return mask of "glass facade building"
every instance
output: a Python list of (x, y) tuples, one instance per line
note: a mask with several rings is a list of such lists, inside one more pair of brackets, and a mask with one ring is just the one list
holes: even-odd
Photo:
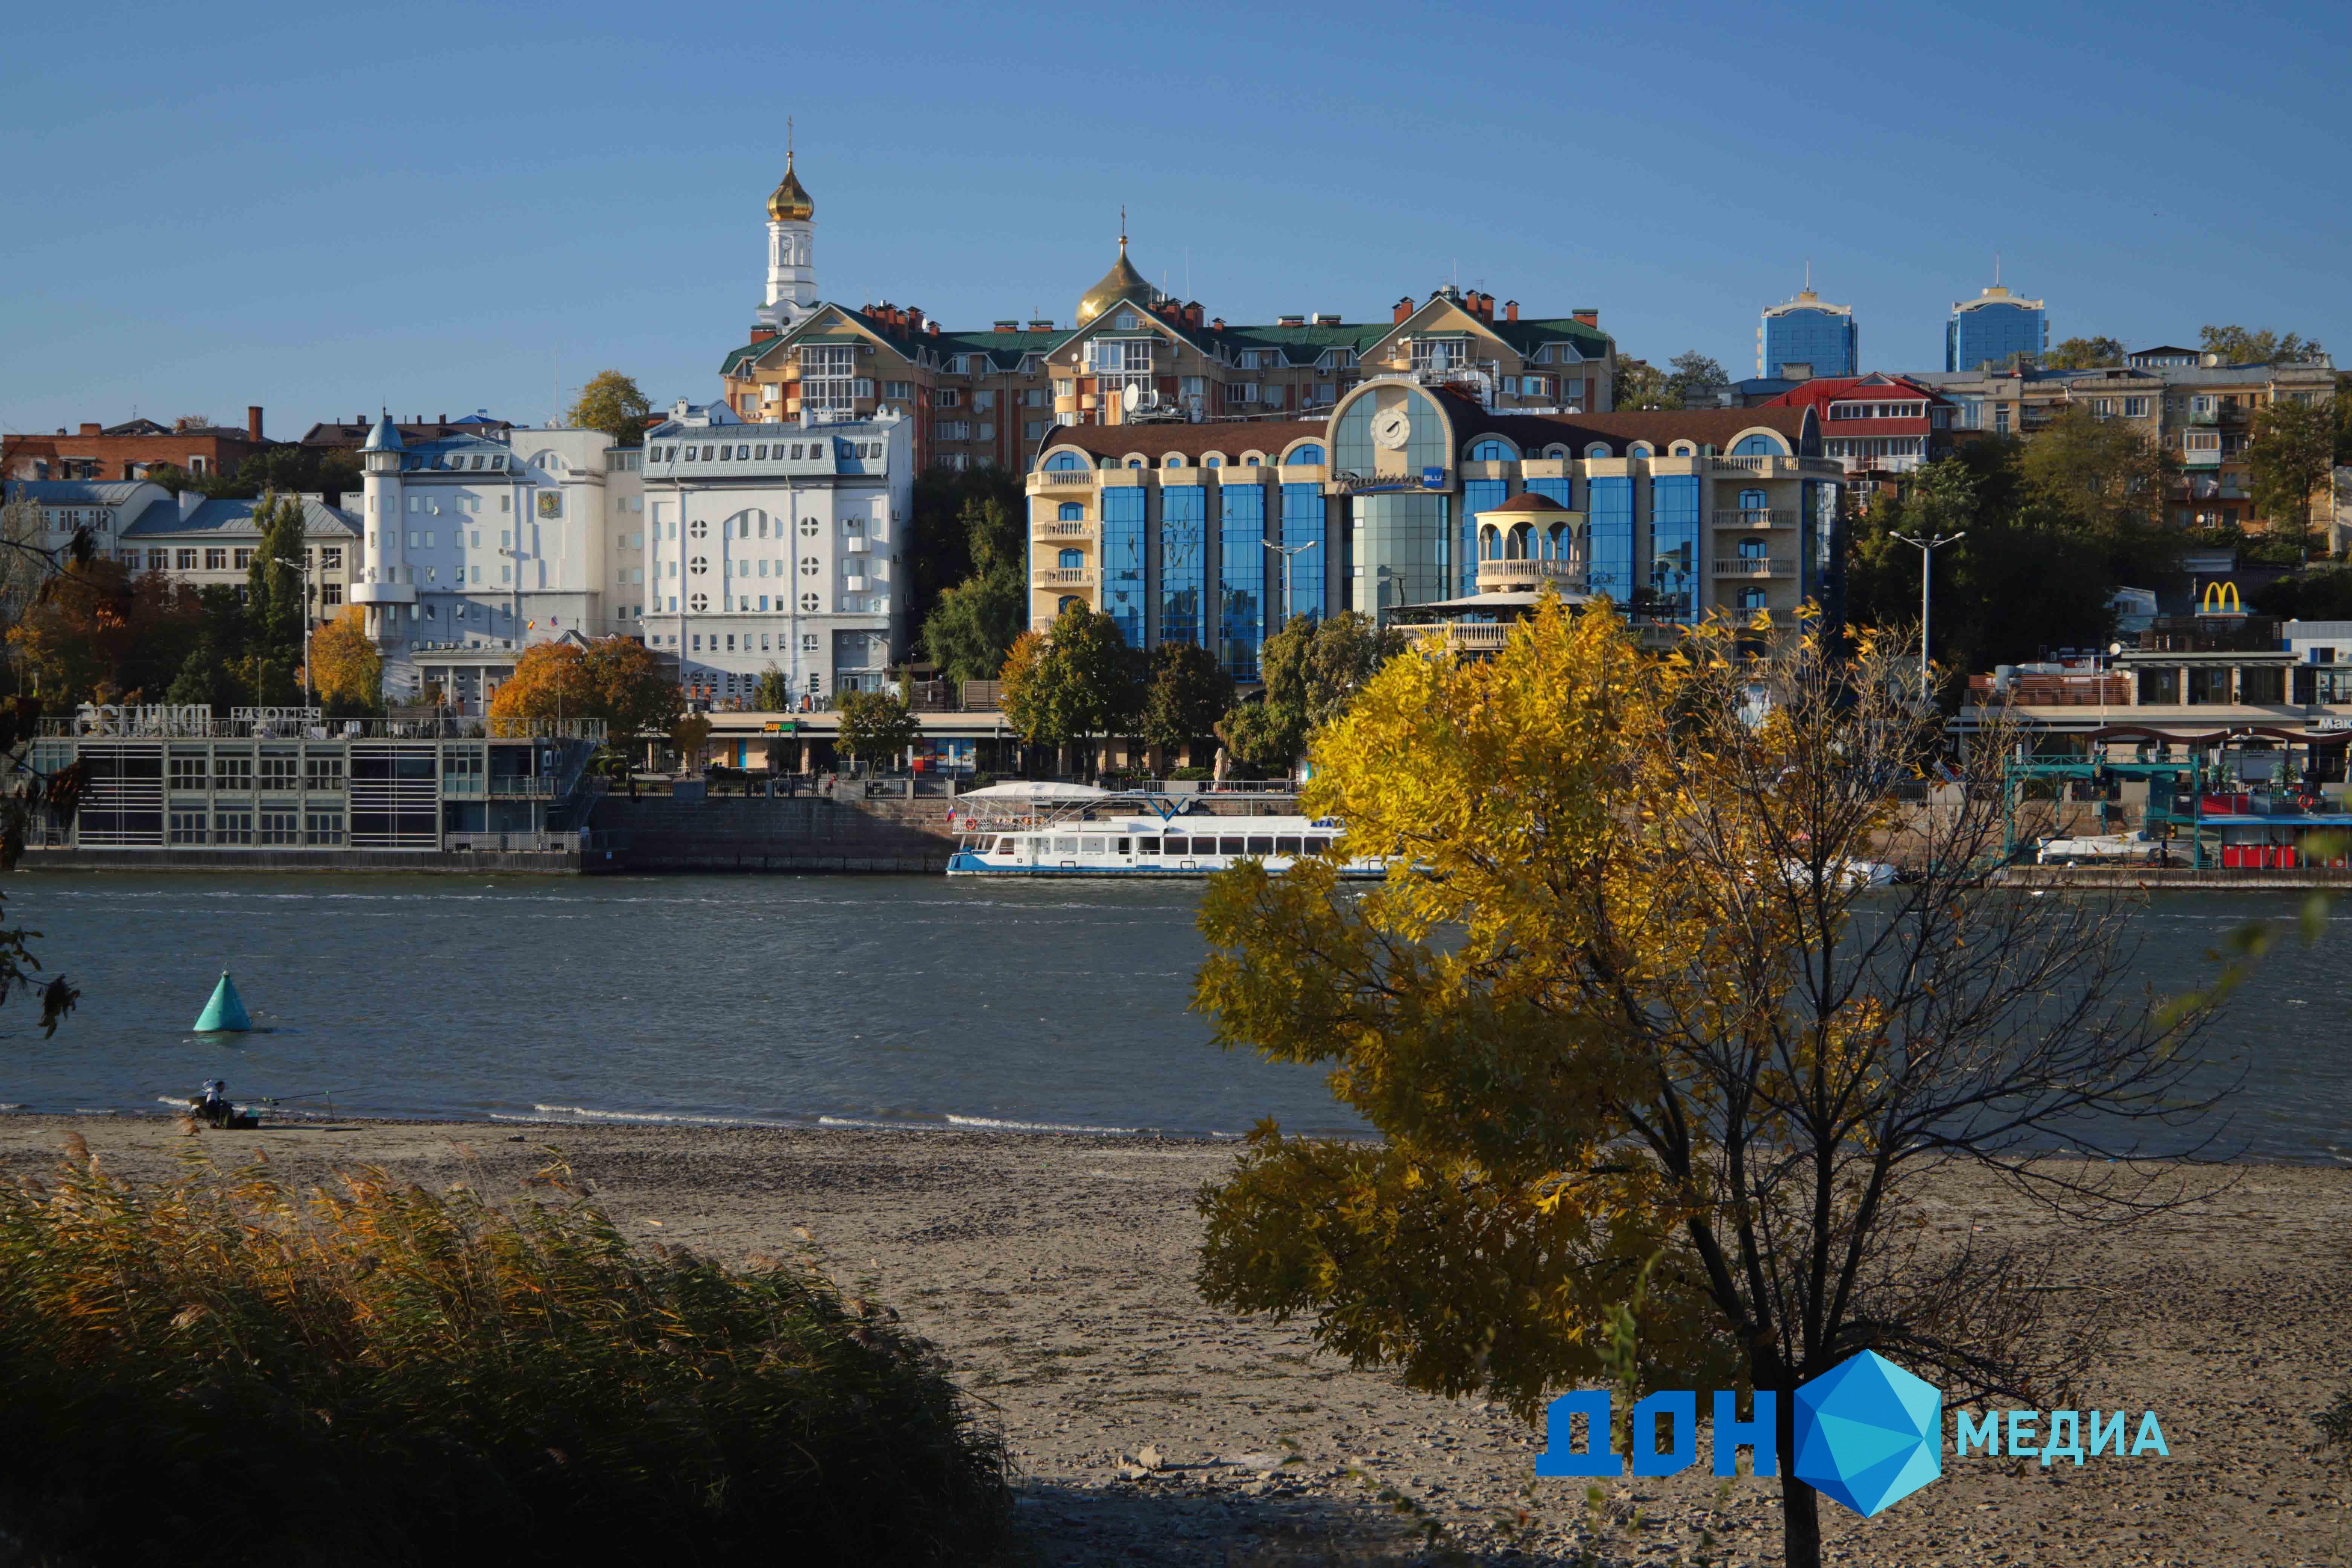
[(1859, 374), (1857, 326), (1849, 308), (1821, 303), (1808, 291), (1794, 301), (1765, 310), (1760, 321), (1757, 374), (1771, 378), (1781, 375), (1784, 364), (1809, 364), (1814, 377), (1848, 376)]
[(1108, 488), (1102, 492), (1103, 604), (1131, 648), (1146, 647), (1146, 508), (1148, 492), (1141, 487)]
[(1470, 479), (1463, 482), (1464, 500), (1457, 554), (1457, 593), (1465, 596), (1476, 592), (1477, 552), (1474, 540), (1479, 514), (1498, 507), (1509, 498), (1509, 481), (1496, 479)]
[(1219, 651), (1223, 668), (1237, 681), (1256, 680), (1259, 673), (1259, 651), (1265, 633), (1265, 596), (1271, 552), (1265, 549), (1265, 488), (1254, 484), (1222, 486), (1219, 578)]
[(1325, 533), (1326, 506), (1320, 485), (1301, 483), (1281, 486), (1281, 542), (1286, 548), (1281, 568), (1286, 574), (1286, 601), (1274, 607), (1277, 616), (1308, 616), (1319, 619), (1328, 614), (1325, 588), (1330, 546)]
[(1650, 584), (1657, 595), (1657, 615), (1686, 623), (1694, 621), (1698, 597), (1698, 573), (1703, 570), (1700, 479), (1693, 474), (1654, 477), (1652, 483), (1652, 555)]
[(1987, 366), (2004, 369), (2015, 355), (2038, 359), (2047, 349), (2047, 321), (2042, 301), (2017, 297), (1996, 285), (1975, 300), (1956, 303), (1947, 329), (1946, 372), (1973, 371)]
[(1588, 591), (1596, 597), (1605, 594), (1622, 606), (1630, 604), (1634, 580), (1634, 517), (1633, 479), (1621, 476), (1601, 476), (1588, 480)]
[(1206, 522), (1206, 487), (1200, 485), (1165, 485), (1161, 488), (1160, 580), (1159, 642), (1190, 642), (1205, 646), (1204, 613), (1207, 584), (1208, 531)]

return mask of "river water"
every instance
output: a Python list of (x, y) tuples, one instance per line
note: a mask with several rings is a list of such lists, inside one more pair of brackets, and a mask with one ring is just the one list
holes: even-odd
[[(35, 952), (84, 990), (81, 1008), (47, 1042), (19, 1003), (0, 1011), (0, 1104), (28, 1110), (156, 1114), (220, 1076), (238, 1100), (271, 1098), (290, 1113), (563, 1121), (610, 1120), (1240, 1134), (1263, 1116), (1299, 1132), (1360, 1131), (1316, 1071), (1217, 1050), (1187, 1000), (1203, 945), (1194, 927), (1197, 884), (972, 882), (942, 879), (822, 877), (630, 879), (40, 875), (9, 879), (5, 919), (41, 931)], [(2220, 1070), (2248, 1069), (2224, 1142), (2258, 1159), (2352, 1163), (2352, 903), (2314, 946), (2283, 942), (2203, 1047)], [(2142, 971), (2169, 990), (2210, 975), (2210, 950), (2249, 918), (2293, 921), (2294, 897), (2170, 895), (2142, 912)], [(199, 1038), (188, 1027), (225, 968), (266, 1034)]]

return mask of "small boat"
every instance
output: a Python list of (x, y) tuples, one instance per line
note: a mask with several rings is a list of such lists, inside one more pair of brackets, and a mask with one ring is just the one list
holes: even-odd
[(2112, 864), (2150, 860), (2161, 856), (2165, 846), (2144, 830), (2120, 834), (2051, 838), (2041, 842), (2034, 859), (2040, 865)]

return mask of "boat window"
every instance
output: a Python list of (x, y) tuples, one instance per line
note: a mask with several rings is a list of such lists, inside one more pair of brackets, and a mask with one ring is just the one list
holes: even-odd
[(1243, 837), (1223, 837), (1219, 841), (1219, 853), (1227, 856), (1240, 856), (1245, 853)]
[(1076, 836), (1056, 836), (1053, 840), (1053, 852), (1059, 854), (1078, 852), (1078, 840)]
[(1009, 855), (1016, 853), (1016, 840), (1013, 837), (1007, 837), (998, 839), (994, 852), (1001, 855)]
[(1106, 837), (1087, 835), (1082, 841), (1081, 849), (1083, 853), (1097, 855), (1106, 853)]
[(1275, 849), (1275, 842), (1272, 837), (1251, 837), (1247, 841), (1247, 853), (1253, 856), (1265, 857), (1273, 854)]
[(1275, 851), (1277, 855), (1296, 857), (1301, 854), (1301, 839), (1296, 836), (1281, 836), (1276, 838)]
[(1131, 840), (1127, 837), (1120, 837), (1117, 842), (1117, 852), (1122, 856), (1131, 855)]
[(1190, 840), (1184, 837), (1171, 837), (1166, 839), (1166, 853), (1171, 856), (1184, 856), (1192, 853)]
[(1139, 840), (1139, 853), (1145, 855), (1158, 855), (1160, 851), (1160, 840), (1156, 837), (1145, 837)]

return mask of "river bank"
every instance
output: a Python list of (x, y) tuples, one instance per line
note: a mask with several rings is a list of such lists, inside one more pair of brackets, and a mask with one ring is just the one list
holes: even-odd
[[(298, 1178), (371, 1163), (437, 1188), (460, 1180), (511, 1195), (554, 1146), (631, 1237), (735, 1260), (807, 1250), (845, 1286), (873, 1292), (944, 1349), (961, 1383), (1003, 1426), (1022, 1468), (1025, 1561), (1042, 1564), (1402, 1563), (1420, 1557), (1424, 1523), (1476, 1562), (1565, 1563), (1591, 1545), (1610, 1563), (1687, 1560), (1710, 1530), (1709, 1562), (1772, 1562), (1779, 1540), (1771, 1487), (1744, 1480), (1717, 1506), (1717, 1483), (1700, 1473), (1612, 1488), (1595, 1516), (1576, 1483), (1532, 1478), (1540, 1436), (1482, 1403), (1438, 1400), (1318, 1353), (1304, 1326), (1232, 1317), (1202, 1305), (1190, 1283), (1200, 1231), (1192, 1196), (1234, 1159), (1230, 1144), (1156, 1139), (838, 1130), (345, 1122), (187, 1138), (167, 1119), (16, 1116), (0, 1121), (0, 1170), (41, 1174), (72, 1130), (123, 1173), (162, 1174), (193, 1147), (226, 1167), (259, 1153)], [(2107, 1325), (2113, 1345), (2085, 1391), (2086, 1403), (2159, 1411), (2172, 1457), (2023, 1471), (1975, 1459), (1874, 1521), (1824, 1507), (1834, 1560), (1851, 1563), (2321, 1563), (2352, 1560), (2352, 1466), (2318, 1452), (2312, 1417), (2352, 1376), (2340, 1309), (2352, 1296), (2352, 1170), (2248, 1164), (2224, 1195), (2119, 1235), (2070, 1242), (2070, 1300)], [(2048, 1237), (2043, 1222), (1985, 1183), (1956, 1179), (1940, 1196), (1936, 1225)]]

